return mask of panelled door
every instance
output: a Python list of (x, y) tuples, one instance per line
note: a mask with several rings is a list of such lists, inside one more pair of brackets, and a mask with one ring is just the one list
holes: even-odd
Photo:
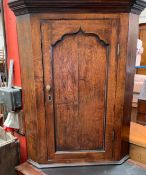
[(50, 20), (42, 21), (41, 25), (42, 37), (43, 66), (44, 70), (45, 104), (46, 114), (48, 159), (51, 162), (93, 162), (105, 160), (109, 161), (113, 160), (114, 146), (114, 119), (115, 117), (114, 112), (116, 85), (117, 50), (118, 36), (118, 32), (117, 21), (113, 19), (100, 19), (98, 20)]

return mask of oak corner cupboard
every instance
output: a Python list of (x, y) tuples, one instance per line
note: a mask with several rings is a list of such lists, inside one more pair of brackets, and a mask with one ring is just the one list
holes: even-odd
[(21, 70), (22, 84), (24, 103), (24, 107), (28, 155), (29, 159), (28, 161), (39, 168), (50, 167), (81, 165), (112, 164), (119, 164), (127, 159), (129, 150), (129, 133), (133, 87), (135, 68), (136, 49), (138, 34), (138, 27), (139, 15), (146, 6), (146, 2), (139, 0), (41, 0), (11, 0), (9, 4), (11, 8), (17, 16), (17, 25)]

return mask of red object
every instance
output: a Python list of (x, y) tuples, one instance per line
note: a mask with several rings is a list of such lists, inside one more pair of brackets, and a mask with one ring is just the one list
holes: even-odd
[(14, 136), (17, 137), (20, 143), (20, 163), (22, 163), (26, 162), (27, 158), (27, 157), (26, 148), (27, 150), (26, 145), (26, 140), (25, 136), (23, 136), (15, 132), (14, 131)]
[(14, 132), (15, 130), (15, 129), (7, 127), (3, 126), (5, 127), (3, 127), (6, 132)]
[(21, 86), (20, 70), (19, 57), (18, 44), (17, 37), (16, 22), (16, 18), (14, 14), (11, 10), (8, 5), (8, 0), (4, 0), (4, 13), (5, 23), (6, 35), (7, 51), (7, 62), (8, 66), (11, 58), (12, 59), (14, 60), (14, 85), (17, 86)]
[[(3, 2), (4, 8), (4, 14), (5, 24), (6, 34), (7, 52), (7, 65), (9, 66), (10, 59), (13, 59), (14, 61), (14, 77), (13, 84), (16, 86), (20, 86), (21, 88), (21, 79), (20, 72), (19, 55), (18, 46), (17, 35), (16, 22), (16, 18), (14, 14), (11, 10), (8, 5), (8, 0), (4, 0)], [(20, 143), (20, 151), (21, 163), (26, 161), (27, 159), (26, 139), (25, 137), (18, 134), (15, 134), (15, 136), (19, 139)], [(11, 131), (11, 129), (9, 128), (4, 128), (8, 131)]]

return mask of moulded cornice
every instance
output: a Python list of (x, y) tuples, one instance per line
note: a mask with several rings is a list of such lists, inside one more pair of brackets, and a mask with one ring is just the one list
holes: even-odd
[(56, 12), (88, 12), (107, 13), (134, 13), (139, 15), (146, 7), (146, 2), (143, 0), (9, 0), (9, 5), (16, 15), (20, 15), (32, 13), (37, 13)]

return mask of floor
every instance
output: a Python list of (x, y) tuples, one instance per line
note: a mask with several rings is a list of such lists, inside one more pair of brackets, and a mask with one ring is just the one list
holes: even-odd
[(130, 162), (125, 162), (124, 164), (120, 165), (101, 166), (97, 166), (79, 167), (74, 167), (60, 168), (56, 168), (44, 169), (43, 172), (47, 175), (146, 175), (146, 168), (144, 168)]

